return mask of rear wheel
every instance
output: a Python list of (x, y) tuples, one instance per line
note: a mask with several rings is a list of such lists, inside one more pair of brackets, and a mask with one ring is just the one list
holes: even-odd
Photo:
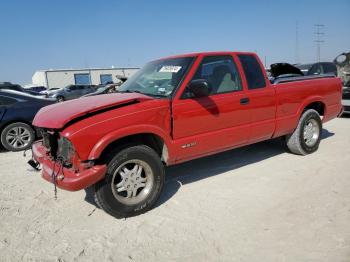
[(35, 138), (35, 133), (32, 127), (27, 124), (19, 122), (17, 122), (9, 125), (5, 127), (1, 133), (1, 142), (2, 144), (7, 150), (12, 151), (19, 151), (29, 149)]
[(164, 167), (157, 153), (152, 149), (144, 145), (139, 145), (126, 148), (115, 154), (115, 156), (109, 161), (107, 173), (104, 179), (95, 185), (95, 198), (96, 204), (108, 213), (118, 218), (134, 216), (145, 212), (151, 208), (158, 199), (164, 184)]
[(287, 146), (292, 153), (303, 155), (309, 154), (314, 152), (318, 149), (321, 138), (322, 126), (322, 122), (318, 113), (318, 112), (312, 109), (310, 109), (305, 111), (302, 115), (300, 119), (297, 127), (294, 132), (286, 137)]

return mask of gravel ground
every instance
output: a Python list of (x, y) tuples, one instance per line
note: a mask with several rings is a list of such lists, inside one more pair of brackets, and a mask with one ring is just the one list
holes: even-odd
[(168, 168), (166, 185), (157, 207), (145, 214), (129, 219), (117, 220), (97, 208), (91, 199), (91, 193), (83, 191), (75, 192), (58, 191), (58, 200), (54, 199), (53, 185), (42, 180), (39, 174), (29, 169), (21, 153), (0, 152), (0, 261), (210, 261), (350, 261), (350, 118), (334, 119), (325, 125), (320, 149), (314, 154), (302, 157), (287, 153), (280, 140), (273, 140), (238, 149)]

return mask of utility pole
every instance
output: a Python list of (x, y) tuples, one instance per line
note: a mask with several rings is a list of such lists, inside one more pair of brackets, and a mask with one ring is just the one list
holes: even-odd
[(314, 40), (317, 46), (317, 62), (320, 62), (321, 58), (321, 44), (324, 43), (323, 37), (324, 35), (324, 30), (323, 32), (325, 25), (323, 24), (315, 24), (315, 32), (316, 40)]

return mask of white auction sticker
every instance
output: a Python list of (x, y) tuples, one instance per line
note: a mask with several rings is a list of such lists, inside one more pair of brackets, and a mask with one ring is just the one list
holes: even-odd
[(162, 66), (162, 68), (158, 71), (161, 72), (176, 73), (183, 67), (179, 66), (173, 66), (169, 65), (167, 66)]

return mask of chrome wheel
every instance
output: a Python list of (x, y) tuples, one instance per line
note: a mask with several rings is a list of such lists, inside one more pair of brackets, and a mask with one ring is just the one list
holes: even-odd
[(145, 162), (137, 159), (133, 159), (125, 162), (114, 172), (111, 185), (113, 194), (116, 199), (120, 202), (126, 205), (135, 205), (141, 202), (146, 199), (152, 188), (154, 184), (154, 175), (152, 170), (150, 166)]
[(303, 134), (304, 140), (307, 146), (311, 147), (313, 146), (317, 143), (320, 133), (320, 128), (316, 120), (314, 119), (309, 119), (306, 123), (304, 127)]
[(9, 129), (6, 135), (6, 141), (8, 144), (9, 145), (15, 149), (21, 149), (27, 147), (31, 142), (31, 134), (29, 130), (23, 127), (14, 127), (10, 129)]

